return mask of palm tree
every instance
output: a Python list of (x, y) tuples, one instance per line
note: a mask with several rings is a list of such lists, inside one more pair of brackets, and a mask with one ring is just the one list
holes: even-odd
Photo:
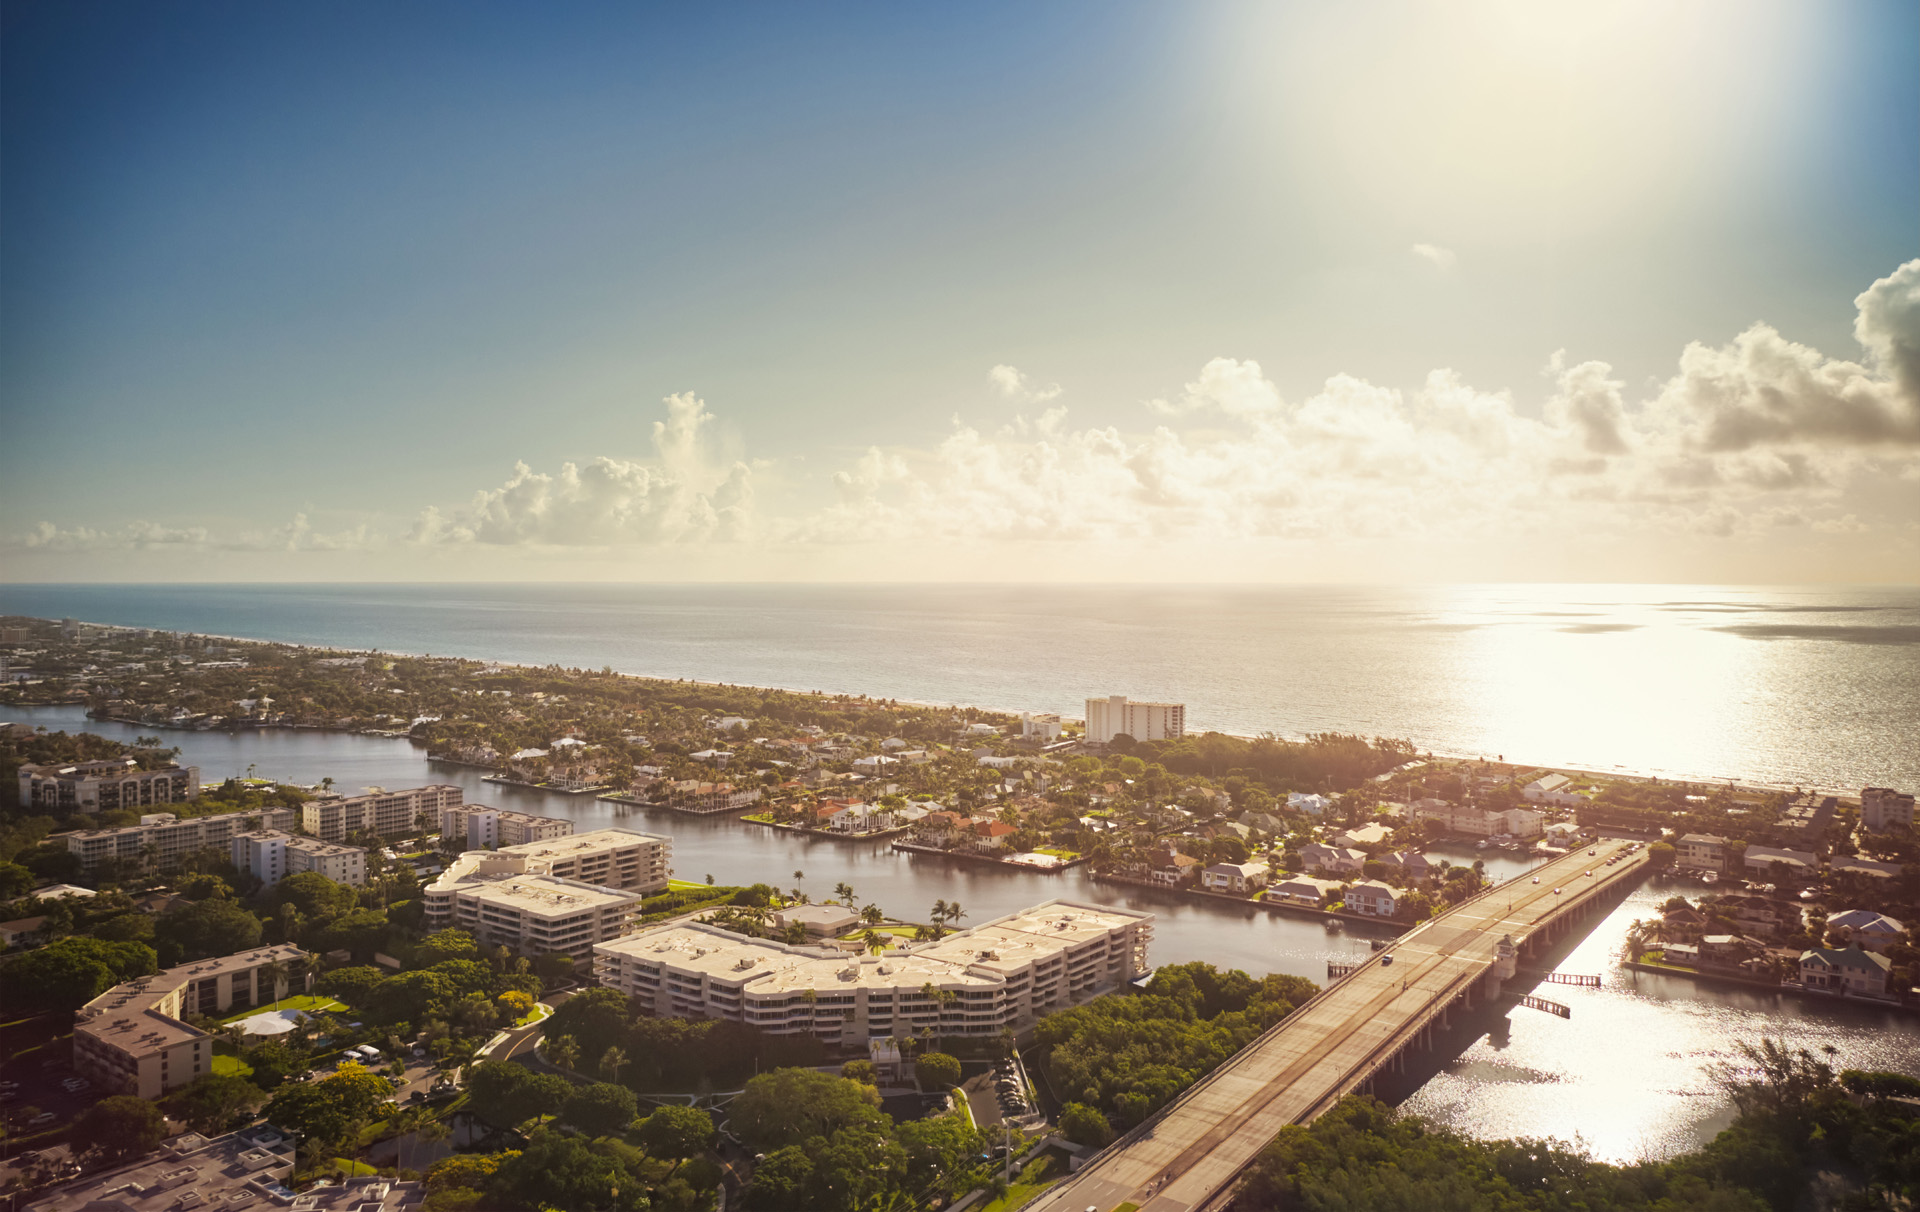
[(952, 923), (957, 924), (968, 914), (957, 900), (948, 906), (946, 920)]
[(629, 1063), (629, 1058), (626, 1052), (617, 1045), (610, 1045), (602, 1057), (600, 1063), (601, 1071), (610, 1075), (610, 1080), (617, 1082), (619, 1070)]
[(420, 1108), (426, 1117), (423, 1123), (414, 1132), (414, 1142), (426, 1144), (430, 1146), (448, 1138), (452, 1130), (446, 1122), (434, 1116), (425, 1108)]
[(563, 1069), (572, 1070), (577, 1067), (579, 1060), (579, 1046), (572, 1037), (564, 1035), (548, 1039), (546, 1043), (546, 1055), (549, 1062)]
[(848, 882), (840, 882), (835, 885), (834, 892), (835, 897), (843, 900), (847, 907), (851, 908), (854, 900), (854, 891)]
[(865, 949), (877, 956), (891, 944), (891, 937), (874, 929), (869, 928), (861, 934), (860, 939)]
[(949, 912), (949, 907), (946, 899), (937, 899), (930, 913), (930, 919), (934, 926), (934, 937), (937, 939), (943, 936), (943, 928)]
[(285, 963), (278, 961), (271, 961), (259, 967), (256, 979), (267, 982), (274, 990), (274, 1010), (277, 1011), (279, 1002), (283, 996), (289, 975), (289, 968)]
[(864, 923), (870, 926), (878, 926), (885, 918), (884, 913), (877, 904), (869, 904), (862, 909), (861, 918)]

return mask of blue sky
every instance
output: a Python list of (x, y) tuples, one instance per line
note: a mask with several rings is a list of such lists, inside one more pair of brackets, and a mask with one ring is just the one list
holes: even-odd
[(12, 579), (546, 577), (1536, 578), (1877, 580), (1920, 576), (1920, 402), (1897, 370), (1920, 315), (1920, 29), (1912, 4), (1195, 4), (594, 6), (7, 3), (0, 92), (0, 404), (12, 439), (0, 451), (0, 559)]

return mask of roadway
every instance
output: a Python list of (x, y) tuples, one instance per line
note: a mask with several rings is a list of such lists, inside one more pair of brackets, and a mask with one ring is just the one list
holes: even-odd
[(1557, 926), (1557, 918), (1638, 876), (1647, 852), (1628, 855), (1632, 842), (1617, 839), (1558, 858), (1526, 876), (1503, 884), (1420, 926), (1316, 997), (1174, 1102), (1160, 1116), (1116, 1142), (1086, 1167), (1027, 1206), (1035, 1212), (1107, 1212), (1126, 1202), (1143, 1212), (1191, 1212), (1228, 1188), (1250, 1161), (1287, 1125), (1310, 1122), (1387, 1063), (1459, 999), (1474, 996), (1494, 966), (1496, 945), (1504, 935), (1520, 946), (1532, 935)]

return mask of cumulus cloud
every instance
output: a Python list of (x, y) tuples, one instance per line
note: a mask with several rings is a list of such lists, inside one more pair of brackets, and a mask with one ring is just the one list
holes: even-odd
[(1173, 403), (1159, 398), (1148, 402), (1151, 410), (1172, 416), (1216, 410), (1229, 417), (1244, 418), (1278, 412), (1283, 405), (1279, 392), (1265, 377), (1258, 363), (1221, 357), (1213, 359), (1203, 366), (1198, 379), (1187, 384), (1181, 397)]
[(115, 528), (98, 529), (82, 526), (62, 528), (43, 520), (26, 533), (14, 536), (9, 545), (18, 548), (54, 551), (103, 551), (200, 546), (208, 542), (208, 530), (198, 527), (171, 527), (140, 519)]
[(1452, 268), (1457, 262), (1456, 252), (1446, 248), (1427, 243), (1416, 243), (1411, 246), (1410, 253), (1428, 262), (1440, 270), (1444, 271)]
[(747, 538), (752, 529), (754, 492), (751, 469), (742, 462), (724, 463), (711, 454), (706, 432), (713, 418), (699, 398), (689, 393), (666, 396), (667, 419), (652, 423), (653, 460), (635, 460), (601, 456), (583, 464), (565, 462), (557, 473), (536, 472), (523, 461), (500, 487), (478, 491), (468, 504), (445, 512), (431, 506), (422, 512), (409, 537), (423, 544), (598, 546)]
[(1000, 363), (989, 371), (988, 378), (990, 385), (1002, 396), (1025, 403), (1046, 403), (1060, 396), (1063, 389), (1057, 384), (1051, 384), (1043, 388), (1036, 387), (1030, 378), (1016, 367)]

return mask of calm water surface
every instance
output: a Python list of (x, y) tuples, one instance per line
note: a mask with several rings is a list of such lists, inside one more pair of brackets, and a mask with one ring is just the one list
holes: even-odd
[[(1725, 1124), (1728, 1106), (1708, 1077), (1708, 1066), (1731, 1055), (1736, 1042), (1774, 1033), (1804, 1047), (1834, 1046), (1837, 1064), (1920, 1073), (1920, 1020), (1852, 1007), (1823, 1005), (1619, 971), (1613, 962), (1632, 918), (1649, 916), (1674, 889), (1650, 883), (1639, 890), (1559, 963), (1559, 970), (1603, 975), (1603, 989), (1547, 986), (1540, 993), (1573, 1007), (1570, 1021), (1527, 1009), (1462, 1021), (1415, 1088), (1400, 1091), (1411, 1110), (1487, 1138), (1548, 1135), (1583, 1140), (1599, 1156), (1617, 1160), (1664, 1156), (1694, 1147)], [(922, 917), (935, 899), (959, 900), (974, 923), (1054, 897), (1126, 906), (1156, 913), (1152, 958), (1156, 965), (1201, 960), (1258, 974), (1286, 972), (1324, 981), (1326, 962), (1368, 953), (1363, 927), (1329, 933), (1318, 923), (1094, 883), (1078, 872), (1055, 876), (897, 854), (880, 844), (845, 844), (799, 837), (719, 819), (620, 809), (594, 800), (483, 783), (478, 770), (429, 762), (410, 742), (302, 731), (242, 734), (166, 733), (211, 781), (247, 771), (307, 784), (332, 776), (341, 790), (452, 781), (474, 801), (574, 819), (581, 830), (615, 824), (674, 837), (675, 871), (683, 878), (793, 886), (795, 870), (816, 897), (847, 881), (860, 897), (901, 915)], [(131, 739), (138, 729), (86, 720), (79, 708), (12, 709), (13, 719)], [(1490, 872), (1504, 879), (1522, 875), (1529, 864), (1502, 857), (1488, 860)], [(1457, 862), (1477, 857), (1470, 849), (1452, 853)]]
[(1402, 737), (1439, 752), (1700, 779), (1733, 778), (1831, 788), (1920, 784), (1920, 588), (1548, 586), (1329, 587), (581, 585), (78, 586), (0, 585), (0, 611), (295, 642), (619, 670), (632, 673), (1079, 715), (1088, 695), (1184, 701), (1193, 727), (1294, 736), (1325, 729)]

